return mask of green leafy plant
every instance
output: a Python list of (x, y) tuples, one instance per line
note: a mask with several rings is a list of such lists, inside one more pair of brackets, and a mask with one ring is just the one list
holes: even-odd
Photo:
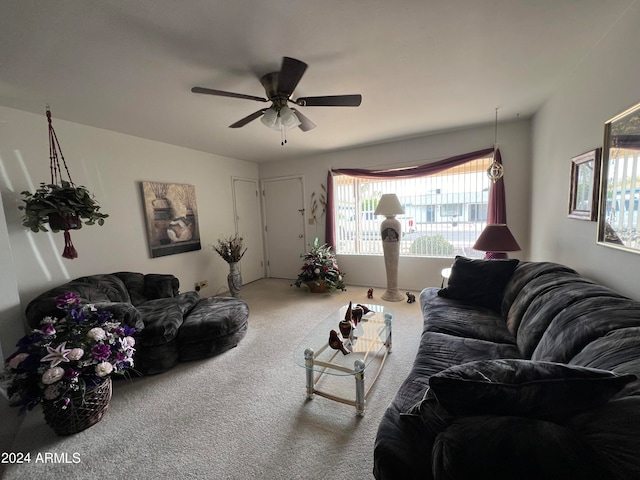
[(427, 255), (432, 256), (452, 256), (454, 251), (454, 246), (442, 235), (438, 234), (433, 236), (422, 236), (416, 239), (412, 244), (409, 251), (413, 254)]
[[(41, 183), (39, 188), (33, 194), (28, 191), (22, 191), (24, 205), (17, 207), (25, 211), (22, 220), (22, 225), (29, 228), (34, 232), (49, 231), (45, 226), (49, 221), (49, 215), (58, 214), (63, 217), (76, 216), (80, 219), (76, 228), (80, 228), (83, 223), (87, 225), (103, 225), (108, 215), (100, 212), (100, 208), (93, 195), (83, 186), (76, 186), (66, 181), (62, 180), (60, 185)], [(52, 231), (56, 232), (61, 229), (49, 225)]]
[(344, 274), (339, 269), (336, 258), (327, 244), (320, 245), (318, 238), (315, 238), (312, 248), (308, 253), (300, 255), (304, 262), (301, 272), (295, 282), (296, 287), (300, 287), (303, 283), (312, 282), (321, 283), (323, 280), (329, 290), (334, 291), (337, 289), (344, 291), (346, 287), (343, 281)]

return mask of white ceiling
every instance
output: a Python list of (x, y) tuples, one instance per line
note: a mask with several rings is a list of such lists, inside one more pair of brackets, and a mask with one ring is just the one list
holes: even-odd
[[(496, 106), (501, 120), (530, 117), (566, 80), (635, 0), (140, 0), (3, 0), (0, 10), (0, 105), (45, 115), (45, 105), (50, 104), (53, 117), (226, 156), (258, 162), (306, 156), (327, 151), (492, 122)], [(258, 78), (265, 73), (279, 70), (282, 56), (294, 57), (310, 64), (293, 97), (362, 93), (361, 107), (301, 107), (301, 111), (318, 125), (310, 132), (289, 131), (287, 146), (281, 147), (279, 134), (256, 121), (236, 130), (227, 126), (268, 104), (253, 101), (192, 94), (193, 85), (264, 97)]]

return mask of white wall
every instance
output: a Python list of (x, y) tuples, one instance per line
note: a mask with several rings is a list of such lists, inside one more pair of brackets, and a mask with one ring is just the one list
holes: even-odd
[(633, 298), (640, 299), (638, 284), (640, 277), (640, 255), (617, 250), (596, 244), (597, 223), (567, 219), (570, 178), (570, 158), (603, 145), (604, 122), (640, 101), (640, 63), (638, 59), (640, 40), (637, 31), (640, 20), (640, 3), (634, 3), (614, 28), (607, 33), (589, 57), (584, 60), (573, 76), (543, 107), (534, 117), (532, 137), (533, 151), (531, 250), (531, 260), (552, 260), (569, 265), (583, 274)]
[[(110, 215), (104, 226), (86, 226), (70, 234), (80, 257), (70, 261), (61, 257), (64, 242), (62, 234), (33, 233), (21, 226), (21, 213), (17, 207), (22, 204), (21, 190), (33, 190), (41, 182), (50, 182), (46, 114), (38, 115), (0, 107), (0, 184), (6, 222), (0, 220), (0, 233), (8, 237), (12, 253), (22, 312), (28, 301), (41, 292), (78, 276), (127, 270), (146, 273), (172, 273), (180, 279), (182, 291), (193, 290), (194, 281), (209, 280), (209, 287), (201, 293), (211, 295), (227, 289), (226, 277), (229, 266), (209, 247), (219, 238), (233, 233), (232, 176), (258, 180), (258, 166), (252, 163), (210, 154), (59, 120), (54, 117), (53, 124), (74, 183), (85, 186), (94, 193), (104, 212)], [(149, 254), (140, 181), (194, 184), (198, 206), (202, 250), (152, 259)], [(5, 297), (4, 289), (0, 294), (0, 308), (14, 308), (16, 300)]]
[[(491, 147), (494, 139), (494, 124), (488, 124), (478, 127), (369, 146), (321, 155), (306, 159), (260, 164), (260, 175), (262, 179), (299, 174), (304, 176), (307, 195), (305, 208), (310, 212), (311, 192), (319, 192), (321, 183), (326, 185), (327, 171), (331, 168), (363, 168), (396, 167), (429, 163), (452, 156)], [(530, 120), (499, 123), (498, 140), (505, 168), (505, 180), (508, 224), (523, 250), (510, 256), (514, 258), (526, 259), (528, 255), (528, 243), (530, 216)], [(399, 267), (399, 286), (401, 290), (420, 290), (426, 286), (439, 286), (441, 281), (440, 270), (451, 265), (451, 259), (430, 259), (414, 257), (401, 257)], [(346, 272), (345, 280), (348, 284), (386, 288), (386, 276), (382, 256), (338, 255), (338, 262), (341, 269)], [(308, 225), (306, 235), (309, 242), (317, 235), (324, 241), (324, 225), (317, 227)]]

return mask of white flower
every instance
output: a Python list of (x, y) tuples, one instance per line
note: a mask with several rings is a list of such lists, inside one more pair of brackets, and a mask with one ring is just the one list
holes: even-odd
[(47, 385), (51, 385), (61, 379), (64, 375), (64, 369), (60, 367), (52, 367), (45, 371), (42, 377), (42, 382)]
[(135, 344), (135, 340), (133, 337), (129, 336), (123, 338), (122, 341), (123, 346), (128, 347), (133, 347)]
[(106, 337), (106, 333), (102, 328), (98, 327), (95, 327), (90, 330), (87, 334), (88, 337), (98, 341), (104, 340)]
[(55, 349), (49, 346), (46, 347), (48, 353), (46, 356), (42, 357), (41, 362), (46, 362), (50, 361), (52, 367), (56, 367), (59, 363), (64, 362), (69, 362), (68, 354), (72, 351), (66, 348), (66, 341), (55, 348)]
[(18, 367), (29, 355), (26, 353), (20, 353), (13, 357), (8, 364), (11, 369), (14, 369)]
[(67, 356), (69, 360), (75, 361), (76, 360), (80, 360), (84, 354), (84, 350), (81, 348), (73, 348), (69, 353)]
[(113, 370), (113, 366), (111, 363), (107, 362), (101, 362), (95, 366), (95, 371), (97, 376), (102, 377), (104, 377), (110, 374)]
[(44, 393), (44, 398), (48, 400), (52, 400), (58, 397), (60, 393), (59, 390), (59, 384), (52, 384), (54, 385), (49, 385), (45, 388)]
[(315, 274), (319, 274), (320, 273), (320, 269), (318, 268), (317, 267), (314, 271)]

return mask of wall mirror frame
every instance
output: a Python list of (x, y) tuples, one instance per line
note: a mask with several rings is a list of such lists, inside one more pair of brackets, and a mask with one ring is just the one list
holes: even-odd
[(638, 220), (640, 209), (640, 103), (613, 118), (605, 123), (598, 219), (598, 233), (597, 240), (599, 244), (640, 254), (640, 238), (638, 230)]
[(571, 158), (571, 181), (569, 203), (568, 218), (591, 221), (596, 221), (598, 214), (597, 207), (598, 203), (601, 161), (601, 147)]

